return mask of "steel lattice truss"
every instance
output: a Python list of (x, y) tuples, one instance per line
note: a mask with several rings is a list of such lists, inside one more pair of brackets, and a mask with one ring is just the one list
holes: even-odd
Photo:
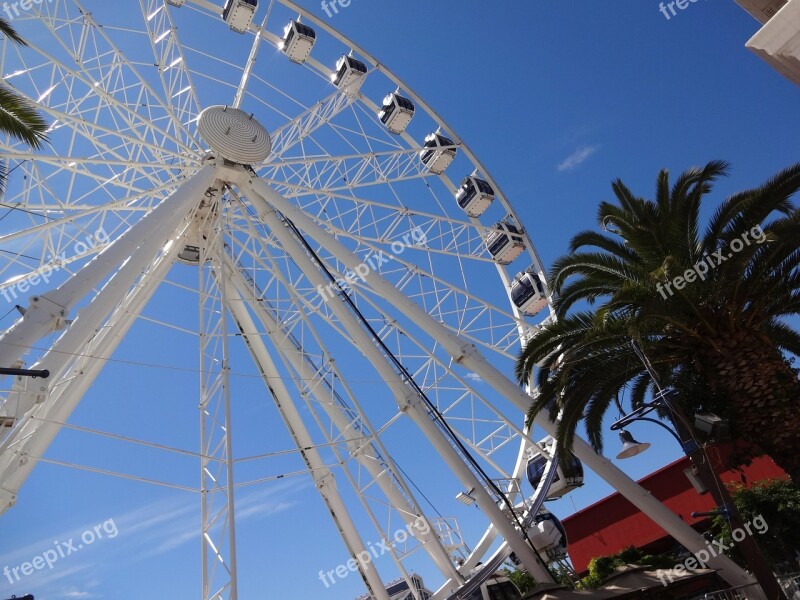
[[(531, 399), (506, 376), (522, 342), (551, 315), (545, 310), (530, 318), (509, 301), (510, 281), (519, 270), (543, 270), (527, 232), (524, 255), (507, 268), (491, 259), (483, 239), (498, 220), (520, 221), (499, 187), (470, 150), (428, 105), (368, 54), (288, 0), (263, 2), (247, 34), (232, 33), (221, 20), (222, 7), (204, 0), (189, 0), (178, 9), (160, 0), (139, 0), (136, 17), (94, 1), (52, 0), (14, 21), (21, 34), (36, 42), (25, 48), (3, 41), (0, 62), (4, 83), (33, 101), (49, 121), (49, 144), (37, 153), (11, 139), (0, 139), (0, 153), (12, 172), (0, 208), (0, 292), (13, 306), (37, 297), (21, 320), (0, 339), (0, 359), (10, 364), (46, 365), (54, 375), (48, 381), (16, 380), (1, 394), (0, 507), (9, 509), (36, 462), (59, 459), (44, 454), (77, 405), (132, 328), (143, 322), (186, 337), (200, 354), (200, 488), (151, 477), (135, 479), (199, 493), (202, 516), (204, 599), (237, 597), (234, 506), (237, 490), (273, 480), (271, 472), (240, 481), (233, 466), (251, 459), (235, 455), (236, 426), (231, 380), (234, 357), (247, 359), (264, 383), (263, 393), (295, 446), (300, 470), (312, 479), (352, 558), (365, 551), (368, 539), (385, 539), (422, 519), (431, 529), (392, 548), (386, 562), (358, 569), (370, 594), (386, 600), (383, 581), (405, 577), (423, 560), (442, 575), (436, 598), (448, 598), (465, 584), (473, 568), (501, 545), (545, 576), (516, 528), (528, 509), (522, 481), (527, 449), (534, 445), (523, 429), (523, 413)], [(440, 470), (447, 498), (472, 487), (490, 524), (481, 540), (462, 540), (456, 525), (422, 503), (390, 444), (403, 436), (425, 446)], [(239, 166), (210, 153), (196, 126), (202, 110), (213, 105), (229, 105), (253, 114), (272, 134), (272, 152), (261, 164)], [(688, 547), (704, 542), (602, 458), (579, 444), (580, 458), (666, 526)], [(325, 41), (303, 64), (290, 63), (278, 48), (284, 25), (299, 14)], [(452, 199), (461, 178), (472, 174), (485, 178), (497, 193), (491, 209), (478, 219), (467, 216)], [(398, 88), (418, 107), (411, 127), (393, 135), (377, 117), (380, 99)], [(439, 129), (451, 138), (459, 155), (444, 174), (435, 174), (419, 159), (425, 135)], [(351, 52), (368, 66), (363, 87), (336, 89), (329, 76), (336, 59)], [(164, 288), (192, 295), (195, 321), (149, 311)], [(207, 49), (208, 32), (225, 40), (225, 54)], [(364, 396), (365, 373), (380, 384), (379, 392)], [(145, 430), (125, 441), (153, 445)], [(370, 266), (363, 278), (346, 277), (362, 264)]]

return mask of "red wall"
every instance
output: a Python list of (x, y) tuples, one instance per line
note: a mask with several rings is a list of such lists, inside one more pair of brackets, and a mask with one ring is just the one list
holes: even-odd
[[(629, 546), (641, 547), (665, 540), (669, 537), (662, 529), (617, 492), (563, 520), (569, 543), (569, 554), (577, 573), (587, 571), (588, 563), (592, 558), (614, 554)], [(689, 468), (689, 459), (683, 458), (641, 479), (639, 483), (689, 524), (702, 529), (709, 519), (705, 518), (692, 519), (691, 513), (697, 511), (708, 511), (716, 508), (710, 494), (699, 495), (694, 489), (682, 470)], [(760, 480), (788, 477), (769, 457), (758, 457), (748, 466), (744, 466), (737, 470), (722, 470), (721, 466), (730, 451), (730, 446), (709, 447), (710, 455), (723, 482), (737, 481), (749, 486)]]

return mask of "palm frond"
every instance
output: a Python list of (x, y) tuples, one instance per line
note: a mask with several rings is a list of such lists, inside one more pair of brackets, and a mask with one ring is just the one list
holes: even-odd
[(48, 125), (46, 121), (26, 98), (5, 85), (0, 85), (0, 131), (28, 144), (34, 148), (38, 148), (46, 141)]
[(8, 39), (18, 44), (23, 46), (27, 46), (27, 42), (21, 37), (19, 35), (11, 24), (4, 18), (0, 18), (0, 33), (4, 34)]

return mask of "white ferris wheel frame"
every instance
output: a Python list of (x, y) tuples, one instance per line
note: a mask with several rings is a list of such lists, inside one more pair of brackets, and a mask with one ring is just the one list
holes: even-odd
[[(200, 289), (204, 291), (201, 313), (218, 316), (224, 306), (243, 338), (316, 485), (337, 526), (352, 558), (368, 549), (339, 492), (330, 466), (326, 464), (280, 375), (283, 369), (296, 373), (304, 396), (316, 397), (316, 405), (335, 426), (351, 453), (407, 524), (426, 516), (353, 393), (338, 405), (316, 367), (298, 349), (297, 342), (256, 294), (257, 287), (226, 249), (219, 216), (199, 215), (200, 203), (219, 201), (225, 192), (246, 200), (275, 240), (315, 287), (330, 283), (301, 242), (307, 237), (347, 269), (356, 270), (364, 259), (336, 237), (346, 233), (331, 224), (325, 227), (286, 194), (319, 193), (319, 188), (299, 186), (280, 177), (287, 164), (265, 165), (261, 175), (218, 158), (206, 159), (194, 149), (203, 147), (188, 124), (176, 127), (174, 134), (153, 122), (152, 129), (186, 151), (186, 158), (205, 165), (197, 170), (187, 164), (169, 164), (173, 179), (154, 178), (146, 161), (131, 161), (112, 147), (106, 150), (117, 159), (80, 158), (67, 149), (68, 165), (63, 156), (29, 152), (16, 146), (3, 148), (6, 159), (38, 161), (85, 174), (83, 163), (128, 167), (153, 185), (150, 191), (130, 186), (131, 195), (114, 203), (88, 208), (80, 215), (97, 214), (151, 198), (134, 209), (146, 214), (56, 289), (37, 295), (22, 317), (0, 339), (0, 366), (19, 364), (26, 350), (56, 331), (65, 331), (34, 366), (47, 366), (54, 378), (46, 386), (37, 380), (18, 380), (13, 393), (17, 403), (17, 421), (0, 444), (0, 512), (11, 507), (35, 464), (46, 461), (45, 452), (104, 365), (93, 356), (111, 356), (150, 299), (182, 249), (188, 230), (200, 220), (208, 225), (209, 236), (201, 254)], [(445, 580), (434, 599), (456, 597), (469, 586), (471, 572), (500, 537), (504, 541), (493, 557), (505, 558), (512, 550), (540, 582), (551, 576), (494, 494), (432, 419), (412, 381), (398, 379), (398, 371), (359, 320), (337, 297), (325, 300), (342, 333), (348, 335), (383, 379), (402, 413), (410, 417), (461, 483), (474, 494), (477, 504), (491, 525), (463, 563), (457, 565), (433, 528), (420, 539), (422, 547)], [(203, 319), (201, 356), (223, 365), (223, 370), (204, 369), (201, 399), (203, 522), (203, 599), (237, 598), (233, 461), (231, 441), (227, 318)], [(438, 321), (378, 272), (369, 271), (360, 284), (391, 304), (406, 322), (434, 337), (455, 364), (492, 383), (496, 391), (524, 416), (532, 397), (485, 357), (481, 345)], [(163, 91), (177, 94), (162, 103), (177, 124), (190, 123), (201, 108), (188, 71), (181, 71), (185, 56), (163, 0), (139, 0), (152, 43), (164, 42), (163, 58), (178, 68), (162, 71)], [(579, 437), (575, 444), (575, 456), (691, 551), (704, 550), (706, 540)], [(495, 180), (466, 144), (424, 100), (364, 50), (290, 0), (272, 0), (264, 24), (275, 4), (286, 6), (356, 54), (405, 93), (448, 133), (458, 148), (497, 192), (496, 200), (511, 219), (521, 222)], [(380, 108), (365, 95), (337, 90), (273, 133), (273, 152), (280, 155), (358, 101), (375, 114)], [(350, 173), (379, 178), (388, 167), (410, 179), (425, 174), (418, 160), (419, 144), (408, 132), (399, 135), (409, 148), (372, 155), (339, 156), (336, 160)], [(231, 106), (241, 106), (262, 45), (278, 46), (279, 37), (255, 23), (249, 29), (255, 40)], [(524, 474), (526, 449), (537, 444), (521, 426), (487, 403), (486, 409), (507, 421), (508, 429), (523, 440), (509, 479), (518, 483), (503, 491), (513, 499)], [(360, 575), (372, 597), (388, 600), (383, 580), (374, 564), (358, 562)], [(733, 586), (751, 583), (752, 579), (725, 556), (709, 560)], [(526, 255), (539, 275), (544, 268), (526, 231)], [(533, 330), (513, 305), (519, 339), (524, 342)], [(50, 223), (0, 237), (6, 244), (54, 225)], [(86, 74), (41, 51), (44, 56), (77, 79), (86, 81)], [(220, 16), (222, 8), (205, 0), (187, 0), (186, 4)], [(38, 106), (57, 123), (69, 117), (38, 99)], [(410, 576), (399, 553), (391, 553), (395, 565), (410, 585)], [(90, 131), (127, 137), (99, 123), (85, 124)], [(501, 284), (510, 291), (511, 272), (497, 264)], [(311, 56), (305, 64), (323, 75), (330, 69)], [(554, 436), (555, 425), (541, 415), (535, 424)], [(56, 4), (76, 4), (91, 27), (93, 17), (76, 1), (56, 0)], [(293, 287), (273, 261), (275, 276), (288, 291)], [(123, 113), (129, 110), (110, 94), (104, 99)], [(80, 300), (100, 288), (89, 304), (73, 312)], [(160, 153), (157, 145), (131, 137), (130, 141)], [(450, 191), (458, 187), (443, 173), (438, 177)], [(142, 84), (157, 98), (161, 94), (142, 77)], [(185, 181), (164, 200), (164, 194), (174, 189), (179, 175)], [(348, 186), (326, 188), (334, 197)], [(292, 300), (302, 306), (308, 301), (296, 294)], [(546, 490), (538, 490), (537, 512)], [(363, 505), (378, 529), (378, 518)], [(343, 472), (356, 491), (360, 485)], [(336, 373), (337, 380), (347, 383), (347, 376)], [(398, 329), (411, 338), (415, 331)], [(321, 335), (315, 343), (326, 347)]]

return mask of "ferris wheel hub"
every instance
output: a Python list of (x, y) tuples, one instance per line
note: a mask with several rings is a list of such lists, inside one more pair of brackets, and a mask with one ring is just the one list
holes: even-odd
[(232, 162), (248, 165), (263, 162), (270, 154), (272, 147), (271, 139), (267, 130), (252, 116), (236, 108), (225, 106), (210, 106), (201, 113), (198, 120), (199, 133), (212, 150), (224, 158)]

